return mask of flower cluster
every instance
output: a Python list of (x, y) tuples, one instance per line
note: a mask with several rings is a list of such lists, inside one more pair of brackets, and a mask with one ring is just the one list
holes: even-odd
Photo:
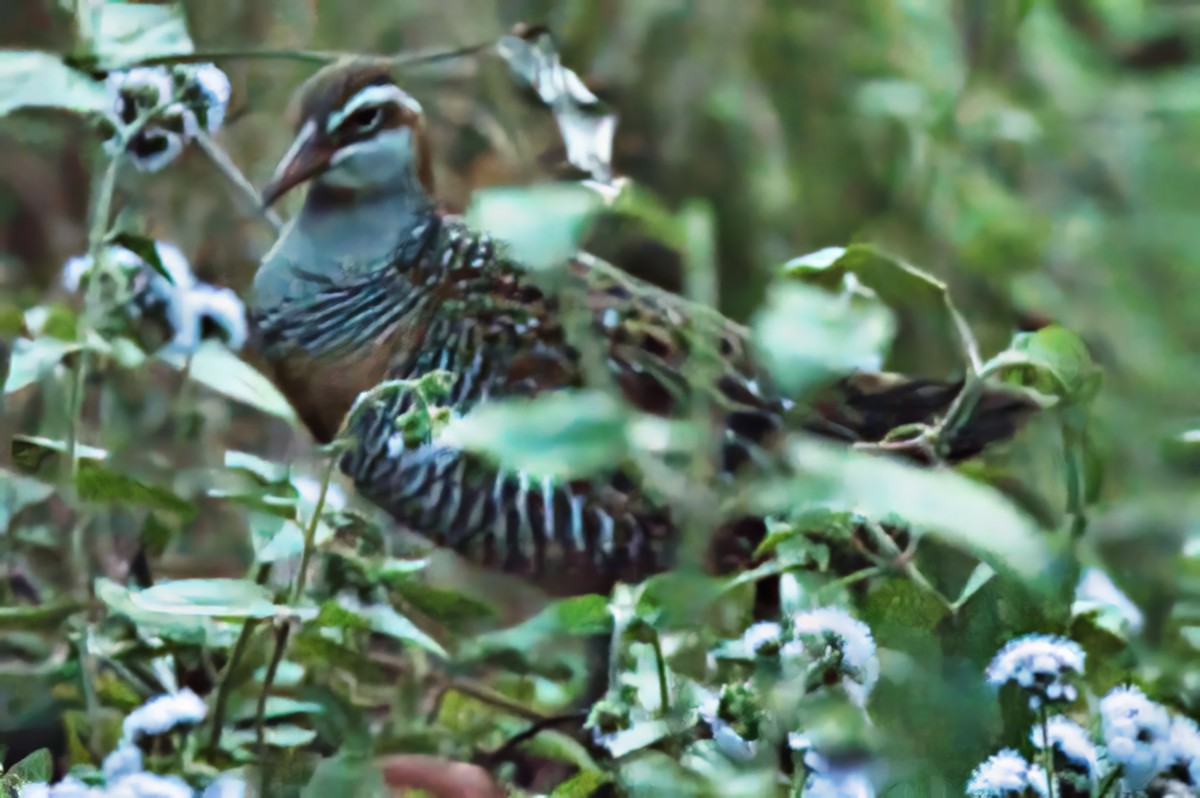
[(1018, 753), (1011, 749), (1004, 749), (991, 757), (975, 769), (967, 786), (967, 794), (976, 798), (1049, 798), (1050, 793), (1046, 774), (1039, 766), (1031, 765)]
[(802, 754), (805, 774), (804, 779), (803, 795), (807, 798), (874, 798), (876, 794), (875, 787), (868, 770), (859, 756), (846, 761), (836, 759), (820, 751), (806, 735), (793, 733), (788, 735), (788, 745), (791, 750)]
[[(107, 115), (115, 130), (114, 135), (104, 143), (106, 150), (113, 156), (123, 151), (138, 170), (149, 172), (159, 171), (176, 158), (201, 129), (213, 134), (223, 123), (230, 95), (230, 84), (226, 75), (213, 64), (179, 65), (171, 70), (166, 67), (140, 67), (111, 73), (106, 81), (114, 101)], [(123, 131), (147, 114), (152, 115), (144, 127), (126, 140)]]
[(1012, 682), (1028, 693), (1030, 708), (1036, 709), (1046, 704), (1070, 702), (1075, 700), (1078, 692), (1069, 680), (1071, 674), (1083, 674), (1085, 653), (1077, 643), (1063, 637), (1033, 634), (1010, 641), (996, 655), (987, 669), (987, 681), (996, 687)]
[[(242, 347), (248, 337), (245, 305), (231, 289), (213, 286), (195, 278), (187, 259), (177, 247), (165, 242), (155, 242), (154, 247), (167, 279), (138, 255), (125, 247), (112, 245), (104, 252), (111, 268), (123, 275), (128, 286), (130, 301), (122, 305), (122, 310), (131, 320), (160, 319), (169, 328), (167, 350), (182, 354), (193, 352), (202, 340), (216, 331), (234, 351)], [(95, 270), (94, 258), (86, 255), (72, 258), (65, 264), (62, 279), (63, 288), (73, 292), (79, 291)]]
[(782, 647), (780, 654), (785, 663), (803, 658), (816, 661), (816, 667), (820, 672), (817, 682), (822, 684), (838, 681), (854, 703), (863, 708), (879, 677), (879, 666), (874, 639), (868, 626), (839, 608), (828, 607), (811, 610), (794, 615), (792, 627), (794, 639)]
[[(1049, 753), (1048, 762), (1054, 769), (1050, 775), (1028, 764), (1018, 753), (1007, 748), (977, 767), (968, 788), (971, 796), (1019, 796), (1048, 795), (1048, 783), (1053, 780), (1055, 796), (1091, 795), (1098, 784), (1119, 776), (1125, 792), (1139, 792), (1150, 787), (1153, 794), (1176, 794), (1173, 790), (1186, 790), (1182, 794), (1200, 794), (1200, 728), (1189, 718), (1171, 715), (1167, 708), (1149, 699), (1138, 687), (1113, 688), (1099, 702), (1100, 749), (1085, 727), (1059, 714), (1036, 723), (1029, 736), (1035, 749)], [(1013, 682), (1030, 695), (1030, 708), (1041, 709), (1051, 703), (1073, 701), (1077, 690), (1065, 680), (1067, 674), (1083, 675), (1084, 653), (1077, 643), (1062, 637), (1032, 635), (1010, 642), (998, 653), (986, 671), (993, 686)]]
[(162, 735), (180, 726), (193, 725), (203, 720), (206, 714), (205, 703), (193, 692), (186, 688), (177, 692), (156, 696), (129, 714), (123, 722), (123, 735), (116, 749), (106, 756), (102, 765), (103, 786), (95, 786), (70, 775), (54, 785), (42, 783), (28, 783), (20, 787), (19, 798), (130, 798), (134, 796), (151, 796), (159, 798), (241, 798), (246, 793), (243, 781), (227, 773), (214, 781), (200, 794), (179, 776), (159, 774), (143, 770), (143, 753), (137, 742), (141, 737)]

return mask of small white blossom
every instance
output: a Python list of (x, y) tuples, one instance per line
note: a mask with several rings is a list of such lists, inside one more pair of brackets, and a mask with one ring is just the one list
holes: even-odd
[(1183, 716), (1177, 716), (1172, 720), (1169, 734), (1168, 749), (1170, 762), (1168, 766), (1174, 778), (1183, 781), (1190, 787), (1200, 789), (1200, 730), (1195, 721)]
[(793, 618), (793, 631), (797, 639), (784, 646), (780, 654), (785, 660), (794, 660), (805, 656), (836, 660), (838, 670), (842, 677), (842, 684), (853, 701), (860, 706), (864, 705), (879, 676), (879, 666), (874, 639), (868, 626), (839, 608), (827, 607), (798, 613)]
[(782, 632), (780, 624), (772, 622), (758, 622), (746, 629), (741, 638), (741, 643), (750, 651), (756, 653), (762, 646), (779, 642)]
[(1032, 634), (1011, 641), (1000, 650), (989, 665), (986, 672), (989, 683), (997, 687), (1009, 682), (1015, 683), (1030, 694), (1029, 703), (1031, 708), (1036, 709), (1044, 703), (1070, 702), (1076, 699), (1077, 691), (1068, 680), (1068, 673), (1083, 674), (1085, 654), (1082, 648), (1072, 640), (1059, 636)]
[(244, 798), (246, 791), (246, 783), (244, 779), (232, 773), (227, 772), (216, 778), (203, 792), (201, 798)]
[(1108, 693), (1100, 702), (1103, 735), (1109, 759), (1122, 766), (1122, 777), (1127, 787), (1134, 790), (1140, 790), (1169, 764), (1171, 756), (1169, 741), (1171, 721), (1166, 708), (1148, 699), (1137, 687), (1118, 687)]
[(1096, 776), (1097, 759), (1096, 754), (1096, 747), (1086, 729), (1063, 715), (1056, 715), (1046, 722), (1045, 734), (1041, 724), (1034, 724), (1030, 737), (1032, 744), (1039, 749), (1046, 749), (1045, 736), (1049, 733), (1050, 747), (1055, 755), (1056, 769), (1063, 769), (1080, 776), (1087, 782), (1091, 782)]
[(108, 798), (195, 798), (195, 791), (179, 776), (164, 776), (149, 772), (131, 774), (109, 783), (107, 791), (103, 794)]
[(1045, 772), (1036, 766), (1032, 766), (1013, 749), (1003, 749), (978, 766), (973, 773), (967, 787), (967, 794), (973, 798), (1024, 798), (1028, 796), (1049, 796), (1048, 782)]
[(105, 757), (101, 767), (106, 779), (110, 782), (123, 776), (142, 771), (143, 767), (143, 755), (141, 749), (130, 740), (122, 740), (118, 747)]
[(189, 290), (178, 291), (171, 302), (169, 315), (175, 335), (167, 346), (168, 350), (186, 354), (194, 351), (200, 343), (203, 336), (205, 320), (223, 331), (226, 344), (231, 350), (239, 350), (248, 338), (245, 306), (235, 292), (228, 288), (197, 284)]
[(134, 741), (141, 735), (159, 735), (167, 732), (179, 725), (199, 723), (205, 717), (207, 709), (203, 701), (191, 689), (185, 688), (179, 692), (160, 695), (151, 699), (128, 715), (123, 722), (124, 739)]
[(210, 133), (215, 133), (223, 123), (231, 93), (230, 81), (223, 71), (211, 63), (196, 65), (192, 71), (191, 82), (196, 88), (205, 118), (205, 128)]
[(1105, 571), (1098, 568), (1087, 568), (1083, 572), (1076, 588), (1072, 613), (1078, 615), (1091, 611), (1108, 609), (1116, 613), (1130, 633), (1139, 634), (1144, 625), (1144, 616), (1140, 609), (1120, 590)]

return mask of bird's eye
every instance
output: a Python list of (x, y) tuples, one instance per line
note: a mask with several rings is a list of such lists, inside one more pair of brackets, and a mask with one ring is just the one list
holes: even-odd
[(369, 106), (356, 111), (347, 118), (345, 124), (345, 128), (352, 131), (361, 132), (369, 130), (377, 126), (381, 120), (382, 116), (382, 110), (377, 106)]

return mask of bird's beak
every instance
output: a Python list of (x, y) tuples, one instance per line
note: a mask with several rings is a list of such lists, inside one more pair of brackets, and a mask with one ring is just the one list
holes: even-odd
[(269, 183), (263, 188), (262, 197), (263, 208), (269, 208), (289, 191), (326, 171), (330, 166), (335, 149), (315, 136), (315, 127), (310, 120), (301, 128), (287, 153), (281, 159)]

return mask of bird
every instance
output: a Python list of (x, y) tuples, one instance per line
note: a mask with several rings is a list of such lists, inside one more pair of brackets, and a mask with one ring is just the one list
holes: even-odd
[[(554, 596), (606, 591), (618, 581), (636, 582), (674, 566), (681, 522), (626, 471), (566, 482), (510, 472), (434, 436), (416, 440), (396, 429), (396, 419), (418, 400), (404, 390), (364, 407), (355, 400), (387, 380), (414, 380), (439, 369), (453, 374), (443, 403), (455, 414), (465, 414), (482, 403), (578, 388), (586, 382), (580, 354), (566, 339), (558, 294), (546, 292), (498, 241), (442, 208), (436, 199), (431, 138), (421, 104), (401, 87), (385, 59), (360, 57), (324, 66), (297, 89), (290, 109), (296, 135), (261, 194), (266, 208), (297, 188), (307, 188), (302, 206), (258, 264), (248, 305), (252, 336), (274, 380), (318, 443), (348, 436), (352, 443), (338, 464), (360, 494), (389, 513), (399, 525), (484, 567), (519, 575)], [(681, 416), (696, 391), (705, 397), (721, 441), (717, 469), (722, 477), (752, 473), (788, 433), (798, 406), (780, 392), (755, 356), (746, 327), (582, 253), (563, 264), (570, 290), (583, 301), (611, 383), (626, 403), (662, 419)], [(823, 402), (803, 416), (799, 429), (848, 442), (877, 441), (900, 425), (928, 422), (946, 410), (964, 383), (855, 372), (837, 382), (834, 402)], [(1021, 396), (989, 388), (945, 455), (950, 463), (974, 456), (991, 443), (1011, 436), (1036, 406)], [(746, 561), (763, 535), (764, 518), (747, 517), (724, 522), (713, 535), (711, 568), (722, 573)], [(700, 336), (711, 343), (717, 365), (703, 384), (691, 383), (688, 365)]]

